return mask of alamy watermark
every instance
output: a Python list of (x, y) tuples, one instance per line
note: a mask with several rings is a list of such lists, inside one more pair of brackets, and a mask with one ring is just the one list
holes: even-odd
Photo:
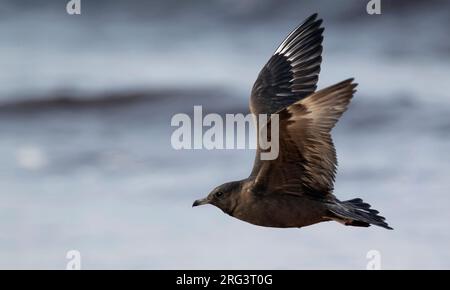
[(69, 260), (66, 265), (66, 270), (81, 270), (81, 253), (77, 250), (71, 250), (66, 253), (66, 259), (68, 259)]
[(367, 3), (366, 8), (366, 10), (369, 15), (379, 15), (382, 13), (381, 10), (381, 0), (371, 0)]
[(81, 0), (70, 0), (66, 5), (66, 12), (70, 15), (80, 15), (81, 13)]
[[(279, 153), (279, 114), (273, 114), (269, 115), (263, 114), (256, 116), (252, 114), (226, 114), (224, 119), (221, 115), (212, 113), (203, 116), (203, 111), (201, 106), (194, 106), (193, 118), (187, 114), (181, 113), (174, 115), (171, 120), (171, 126), (177, 127), (172, 134), (171, 139), (171, 144), (173, 148), (177, 150), (184, 149), (255, 149), (259, 146), (261, 160), (273, 160), (277, 158)], [(257, 131), (257, 124), (261, 127)], [(256, 141), (257, 132), (259, 142)], [(270, 133), (268, 128), (270, 126)]]
[(381, 253), (377, 250), (371, 250), (367, 252), (366, 257), (369, 260), (366, 266), (366, 269), (369, 270), (381, 270)]

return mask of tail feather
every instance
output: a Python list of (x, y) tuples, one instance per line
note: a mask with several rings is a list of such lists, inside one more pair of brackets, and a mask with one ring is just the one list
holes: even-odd
[(376, 225), (388, 229), (393, 230), (385, 221), (385, 217), (378, 215), (380, 213), (376, 210), (371, 208), (370, 204), (366, 203), (360, 198), (356, 198), (350, 200), (341, 202), (337, 200), (331, 205), (329, 207), (330, 212), (334, 215), (334, 218), (338, 221), (343, 223), (346, 225), (363, 227), (367, 227), (371, 225)]

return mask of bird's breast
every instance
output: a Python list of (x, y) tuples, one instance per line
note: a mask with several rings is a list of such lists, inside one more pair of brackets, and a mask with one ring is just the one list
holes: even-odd
[(279, 194), (265, 195), (259, 196), (255, 195), (247, 196), (247, 198), (240, 200), (238, 205), (234, 211), (233, 216), (241, 220), (260, 226), (285, 228), (292, 227), (301, 227), (324, 221), (326, 214), (326, 207), (320, 202), (299, 196), (295, 196)]

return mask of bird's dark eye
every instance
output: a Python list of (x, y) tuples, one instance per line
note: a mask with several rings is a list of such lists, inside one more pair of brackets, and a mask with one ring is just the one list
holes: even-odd
[(217, 191), (215, 194), (216, 197), (220, 197), (223, 196), (223, 192), (221, 191)]

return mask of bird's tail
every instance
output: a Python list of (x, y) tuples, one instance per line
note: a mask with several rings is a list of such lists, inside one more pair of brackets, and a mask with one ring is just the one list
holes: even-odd
[(370, 225), (374, 225), (382, 227), (388, 229), (392, 230), (392, 228), (385, 222), (385, 218), (379, 215), (377, 210), (371, 208), (370, 204), (363, 202), (363, 200), (359, 198), (355, 198), (350, 200), (341, 202), (337, 200), (329, 206), (329, 210), (333, 215), (332, 219), (333, 219), (346, 225), (352, 226), (365, 227), (369, 227)]

